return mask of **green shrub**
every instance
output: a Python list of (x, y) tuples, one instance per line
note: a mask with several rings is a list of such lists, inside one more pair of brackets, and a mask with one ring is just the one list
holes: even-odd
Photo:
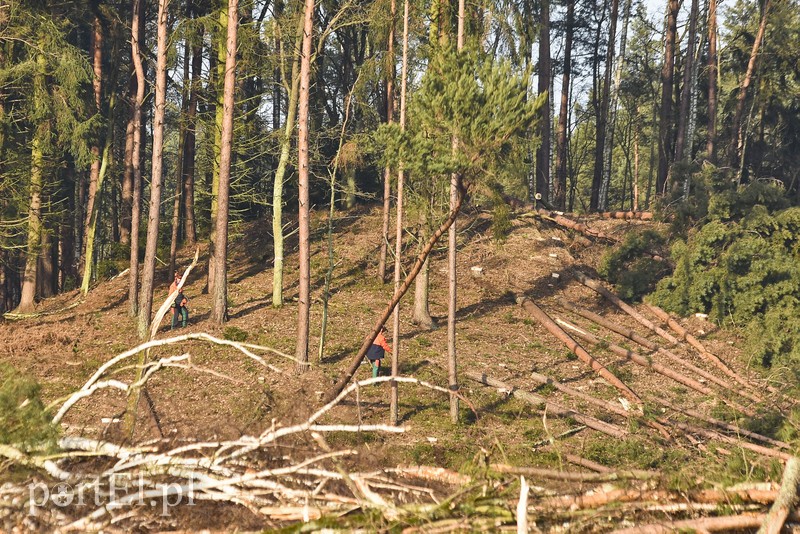
[(247, 340), (248, 336), (247, 332), (241, 329), (234, 326), (229, 326), (224, 328), (223, 333), (223, 338), (230, 341), (239, 342), (243, 342)]
[(0, 362), (0, 443), (12, 445), (24, 449), (51, 449), (55, 447), (55, 442), (58, 432), (58, 428), (51, 424), (52, 415), (46, 412), (39, 396), (40, 386), (33, 378), (20, 372), (10, 365)]
[(598, 271), (600, 275), (616, 286), (617, 292), (624, 300), (638, 300), (648, 293), (654, 290), (658, 281), (669, 273), (669, 266), (663, 261), (658, 261), (651, 256), (655, 253), (663, 255), (666, 242), (665, 237), (654, 230), (649, 229), (642, 231), (634, 231), (627, 234), (623, 242), (602, 256)]

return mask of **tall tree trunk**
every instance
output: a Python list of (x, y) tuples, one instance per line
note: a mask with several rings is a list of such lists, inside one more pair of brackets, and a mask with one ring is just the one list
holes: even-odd
[(717, 86), (717, 17), (716, 13), (717, 9), (717, 0), (709, 0), (708, 15), (708, 38), (709, 44), (708, 71), (708, 124), (707, 153), (708, 157), (712, 163), (716, 163), (716, 130)]
[[(404, 183), (405, 177), (402, 162), (398, 174), (396, 217), (394, 291), (398, 291), (401, 284), (402, 264), (401, 260), (402, 252), (403, 218)], [(401, 82), (400, 109), (400, 124), (401, 130), (405, 131), (406, 125), (406, 116), (408, 45), (409, 0), (404, 0)], [(399, 302), (394, 311), (393, 322), (393, 348), (391, 368), (392, 376), (396, 378), (399, 374), (400, 340), (400, 311)], [(390, 399), (390, 425), (396, 425), (398, 421), (399, 403), (397, 382), (392, 381)], [(392, 5), (394, 14), (395, 4), (393, 0)]]
[[(187, 38), (184, 42), (183, 77), (183, 85), (181, 93), (181, 113), (179, 119), (179, 133), (175, 180), (175, 193), (173, 201), (172, 229), (170, 247), (169, 267), (167, 275), (168, 280), (172, 281), (176, 268), (176, 259), (178, 246), (180, 238), (181, 220), (181, 209), (183, 198), (184, 184), (183, 184), (186, 149), (186, 144), (188, 133), (189, 97), (191, 53), (192, 47)], [(187, 3), (187, 11), (190, 9), (190, 4)], [(187, 18), (191, 15), (187, 12)]]
[(202, 81), (201, 77), (202, 73), (203, 49), (202, 28), (200, 34), (192, 47), (192, 72), (189, 93), (189, 100), (187, 112), (186, 131), (182, 161), (183, 175), (184, 228), (185, 243), (189, 246), (194, 246), (197, 240), (194, 203), (196, 142), (198, 97)]
[[(450, 417), (453, 424), (458, 422), (459, 401), (457, 395), (458, 390), (457, 369), (456, 324), (457, 300), (457, 235), (455, 218), (448, 230), (448, 333), (448, 379), (450, 394)], [(461, 178), (458, 173), (452, 173), (450, 184), (450, 213), (457, 213), (461, 201), (460, 196)], [(459, 0), (458, 7), (457, 48), (459, 52), (463, 49), (465, 33), (465, 0)], [(452, 143), (453, 151), (458, 150), (459, 140), (454, 137)]]
[(166, 99), (167, 22), (167, 10), (168, 0), (159, 0), (157, 30), (157, 57), (154, 114), (152, 127), (153, 137), (149, 215), (140, 297), (140, 306), (138, 318), (138, 333), (141, 338), (145, 338), (148, 334), (152, 308), (156, 258), (159, 230), (161, 196), (162, 190), (163, 146), (164, 123)]
[(130, 245), (132, 199), (133, 195), (133, 140), (136, 86), (135, 67), (131, 61), (129, 76), (128, 96), (130, 99), (130, 113), (126, 125), (123, 164), (124, 168), (121, 186), (121, 211), (119, 231), (120, 241), (122, 245)]
[[(42, 234), (41, 199), (43, 185), (44, 161), (43, 145), (45, 136), (49, 134), (49, 125), (45, 122), (38, 126), (32, 142), (31, 155), (30, 188), (30, 201), (28, 213), (28, 227), (27, 248), (20, 302), (17, 310), (21, 313), (33, 312), (34, 302), (37, 285), (38, 265), (38, 255), (40, 250)], [(43, 55), (38, 55), (37, 60), (37, 77), (44, 86), (44, 71), (46, 67), (46, 61)]]
[(550, 0), (540, 0), (540, 32), (539, 53), (538, 94), (547, 93), (547, 97), (543, 105), (540, 109), (539, 125), (540, 145), (537, 149), (535, 171), (536, 191), (545, 203), (549, 202), (550, 179), (551, 125), (550, 104), (552, 97), (550, 89), (552, 73), (550, 51)]
[(227, 320), (227, 252), (231, 163), (235, 98), (235, 83), (238, 19), (238, 0), (229, 0), (228, 10), (226, 56), (223, 96), (223, 117), (220, 162), (218, 209), (216, 222), (217, 232), (215, 243), (215, 276), (214, 291), (212, 295), (212, 309), (211, 318), (220, 325)]
[[(85, 218), (83, 229), (83, 251), (81, 257), (81, 269), (85, 271), (85, 265), (91, 263), (92, 258), (86, 256), (87, 237), (90, 225), (90, 220), (99, 191), (98, 181), (101, 164), (101, 151), (99, 138), (91, 147), (92, 161), (89, 176), (89, 184)], [(102, 61), (103, 31), (102, 24), (99, 14), (95, 14), (93, 21), (93, 36), (92, 43), (93, 65), (93, 86), (95, 110), (97, 114), (102, 113), (102, 88), (103, 76)]]
[[(605, 58), (604, 74), (599, 103), (599, 108), (596, 113), (596, 139), (594, 155), (594, 166), (590, 202), (590, 210), (595, 211), (600, 208), (600, 193), (603, 177), (603, 158), (605, 153), (606, 133), (606, 127), (608, 116), (611, 80), (613, 65), (616, 35), (616, 29), (619, 0), (612, 0), (609, 35)], [(599, 28), (594, 49), (598, 50), (599, 45)], [(594, 78), (598, 77), (596, 72)], [(595, 61), (599, 61), (598, 57)]]
[(634, 118), (634, 137), (633, 141), (634, 149), (633, 186), (632, 210), (635, 212), (639, 211), (639, 182), (640, 160), (640, 126), (638, 118), (639, 116), (639, 109), (637, 105), (636, 111), (636, 115)]
[[(390, 22), (388, 36), (386, 85), (386, 104), (387, 124), (392, 124), (393, 118), (395, 101), (394, 88), (394, 80), (396, 76), (395, 67), (395, 54), (394, 50), (396, 9), (396, 0), (390, 0)], [(390, 219), (391, 175), (391, 168), (387, 165), (384, 170), (383, 207), (382, 229), (378, 269), (378, 278), (381, 283), (385, 282)]]
[(228, 13), (228, 0), (223, 0), (220, 5), (218, 14), (219, 22), (217, 37), (217, 55), (215, 89), (215, 117), (214, 140), (214, 160), (211, 193), (210, 219), (211, 223), (209, 251), (209, 260), (207, 282), (207, 290), (209, 294), (214, 294), (214, 285), (216, 281), (215, 271), (216, 267), (216, 237), (217, 229), (216, 225), (218, 209), (220, 161), (222, 138), (223, 111), (224, 107), (223, 85), (225, 76), (225, 64), (227, 55), (226, 46)]
[[(614, 72), (614, 79), (610, 97), (609, 112), (610, 117), (606, 124), (606, 131), (604, 147), (603, 177), (600, 194), (600, 210), (604, 211), (607, 209), (613, 163), (614, 144), (620, 88), (623, 68), (625, 62), (628, 27), (631, 13), (632, 1), (627, 0), (623, 9), (623, 24), (620, 39), (620, 47)], [(623, 186), (623, 202), (625, 189)]]
[(142, 109), (145, 92), (145, 75), (140, 52), (140, 44), (144, 38), (145, 21), (143, 16), (144, 6), (144, 0), (134, 0), (132, 20), (131, 52), (137, 81), (133, 115), (133, 149), (131, 158), (133, 187), (131, 210), (130, 265), (129, 278), (129, 308), (128, 312), (131, 317), (137, 316), (139, 309), (139, 237), (142, 185), (141, 161), (143, 128), (142, 121)]
[(314, 0), (305, 0), (302, 48), (300, 70), (299, 105), (298, 124), (299, 122), (298, 145), (299, 158), (298, 163), (298, 203), (299, 269), (298, 323), (296, 352), (295, 356), (298, 362), (298, 371), (303, 372), (307, 369), (309, 333), (310, 303), (310, 241), (309, 170), (309, 102), (312, 36), (313, 32)]
[(699, 0), (692, 0), (691, 5), (690, 12), (687, 48), (683, 75), (678, 122), (675, 151), (675, 159), (678, 161), (684, 161), (688, 159), (686, 147), (691, 148), (691, 139), (687, 139), (687, 134), (690, 118), (692, 79), (692, 72), (694, 71), (695, 59), (695, 43), (697, 31), (697, 22), (699, 10)]
[(664, 62), (661, 75), (662, 87), (659, 121), (659, 133), (658, 146), (659, 150), (658, 169), (656, 180), (656, 195), (662, 195), (666, 193), (667, 178), (673, 152), (671, 148), (672, 132), (672, 111), (674, 67), (674, 58), (677, 28), (677, 16), (680, 5), (680, 0), (668, 0), (668, 7)]
[(99, 213), (102, 185), (109, 166), (113, 136), (113, 128), (114, 120), (113, 111), (115, 107), (115, 96), (112, 92), (111, 100), (109, 104), (109, 126), (102, 154), (101, 165), (98, 174), (96, 184), (97, 190), (94, 204), (89, 212), (89, 217), (88, 224), (85, 235), (85, 260), (81, 288), (81, 292), (85, 295), (88, 291), (92, 276), (94, 263), (94, 250), (97, 231), (97, 218)]
[(290, 155), (291, 145), (298, 105), (300, 82), (299, 72), (304, 21), (304, 17), (298, 17), (298, 24), (293, 46), (293, 56), (286, 123), (281, 141), (281, 151), (273, 185), (273, 216), (272, 221), (274, 260), (273, 269), (273, 281), (272, 306), (276, 308), (283, 306), (283, 277), (284, 255), (284, 241), (282, 215), (283, 201), (283, 186)]
[(732, 124), (731, 133), (731, 142), (729, 150), (730, 165), (733, 167), (738, 166), (743, 149), (744, 142), (742, 124), (742, 119), (747, 92), (752, 80), (759, 48), (763, 39), (765, 32), (768, 12), (770, 5), (770, 0), (766, 0), (763, 11), (758, 31), (753, 44), (746, 71), (739, 88)]
[(75, 279), (74, 264), (75, 260), (74, 241), (74, 219), (70, 214), (74, 212), (76, 201), (74, 193), (75, 189), (75, 173), (74, 164), (71, 159), (67, 161), (66, 167), (63, 173), (62, 186), (62, 198), (66, 203), (67, 209), (62, 212), (61, 219), (59, 226), (59, 240), (60, 272), (59, 291), (63, 292), (67, 291), (68, 281), (72, 280), (73, 284)]
[(570, 94), (570, 87), (572, 64), (571, 58), (573, 41), (574, 25), (575, 0), (567, 0), (567, 7), (566, 30), (564, 49), (564, 68), (562, 82), (561, 96), (556, 145), (556, 179), (554, 185), (554, 206), (560, 210), (564, 210), (566, 206), (567, 172), (567, 143)]

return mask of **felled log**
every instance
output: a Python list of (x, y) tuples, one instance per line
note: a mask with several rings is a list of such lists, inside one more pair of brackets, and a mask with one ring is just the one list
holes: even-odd
[(557, 212), (553, 212), (542, 209), (539, 209), (535, 212), (541, 217), (567, 229), (575, 231), (592, 238), (604, 240), (614, 243), (620, 242), (619, 240), (604, 233), (593, 229), (586, 225), (568, 218)]
[(492, 378), (484, 374), (472, 372), (465, 372), (463, 375), (470, 379), (488, 386), (502, 389), (508, 391), (513, 396), (536, 406), (545, 406), (548, 414), (571, 418), (580, 423), (610, 436), (621, 439), (628, 435), (628, 431), (615, 425), (609, 424), (587, 415), (583, 414), (562, 406), (539, 395), (517, 389), (510, 385), (497, 379)]
[[(646, 358), (634, 352), (614, 344), (607, 343), (607, 348), (613, 352), (643, 367), (648, 368), (659, 374), (667, 377), (705, 395), (716, 396), (713, 390), (693, 379), (686, 376), (658, 363), (652, 362)], [(558, 323), (569, 329), (579, 337), (595, 344), (606, 343), (606, 342), (570, 323), (561, 319), (557, 319)], [(754, 416), (755, 412), (733, 401), (722, 399), (721, 400), (733, 408), (748, 416)]]
[(724, 363), (720, 358), (709, 351), (704, 347), (700, 341), (691, 334), (665, 311), (657, 306), (645, 303), (645, 306), (655, 315), (669, 326), (672, 330), (693, 347), (702, 355), (707, 359), (712, 362), (721, 370), (738, 382), (746, 387), (751, 387), (748, 381), (739, 375)]
[(595, 291), (606, 298), (645, 327), (659, 335), (675, 346), (680, 342), (673, 336), (647, 319), (596, 280), (593, 279), (579, 271), (575, 271), (574, 275), (576, 279), (584, 285)]
[(734, 516), (714, 517), (658, 523), (633, 527), (615, 531), (611, 534), (666, 534), (682, 531), (715, 532), (734, 530), (750, 529), (758, 527), (764, 519), (765, 514), (743, 514)]
[(526, 298), (521, 298), (516, 300), (522, 307), (532, 315), (550, 332), (560, 340), (579, 358), (619, 391), (624, 396), (629, 400), (639, 405), (643, 402), (631, 389), (599, 362), (595, 359), (582, 347), (561, 328), (540, 308), (532, 301)]
[[(622, 407), (586, 394), (541, 374), (532, 371), (529, 376), (541, 384), (547, 384), (566, 394), (582, 400), (586, 402), (610, 411), (625, 418), (630, 418), (633, 414)], [(639, 418), (640, 422), (655, 429), (667, 440), (671, 440), (673, 438), (663, 426), (656, 422), (646, 418)]]
[(634, 219), (641, 220), (653, 220), (653, 212), (625, 211), (616, 211), (614, 212), (604, 212), (600, 214), (601, 217), (607, 219), (617, 219), (630, 220)]
[(636, 502), (643, 501), (664, 503), (685, 502), (719, 505), (733, 502), (767, 504), (773, 503), (779, 493), (776, 489), (765, 490), (728, 488), (719, 490), (701, 490), (684, 492), (661, 490), (610, 487), (608, 488), (594, 488), (590, 492), (578, 495), (563, 495), (544, 498), (541, 502), (542, 506), (547, 509), (558, 509), (573, 508), (584, 509), (597, 508), (614, 503)]
[(700, 435), (708, 439), (714, 439), (743, 448), (764, 456), (786, 460), (792, 457), (787, 453), (779, 451), (733, 438), (712, 430), (706, 429), (686, 423), (658, 418), (659, 422), (666, 425), (671, 425), (685, 432)]
[(502, 464), (491, 464), (489, 468), (497, 472), (562, 481), (589, 482), (610, 482), (620, 480), (652, 480), (660, 477), (660, 473), (651, 471), (635, 470), (627, 470), (613, 471), (605, 473), (581, 473), (555, 470), (551, 469), (527, 467), (519, 467)]
[(787, 462), (784, 472), (779, 493), (766, 517), (758, 531), (758, 534), (779, 534), (789, 514), (796, 506), (798, 502), (798, 484), (800, 484), (800, 460), (796, 457), (791, 457)]
[(608, 467), (598, 463), (575, 455), (567, 454), (563, 457), (570, 463), (584, 467), (598, 473), (609, 473), (613, 471), (612, 469)]
[(559, 299), (559, 304), (566, 309), (614, 332), (652, 351), (659, 353), (670, 360), (683, 366), (700, 376), (730, 391), (734, 391), (740, 395), (755, 402), (762, 402), (762, 398), (744, 389), (735, 389), (734, 385), (696, 366), (670, 351), (660, 346), (634, 331), (608, 320), (601, 316), (578, 306), (564, 299)]

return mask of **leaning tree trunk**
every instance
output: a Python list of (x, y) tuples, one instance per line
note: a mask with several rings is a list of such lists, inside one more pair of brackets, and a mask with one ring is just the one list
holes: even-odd
[(152, 127), (153, 133), (152, 161), (151, 170), (151, 188), (147, 234), (140, 295), (140, 306), (137, 325), (139, 336), (144, 339), (148, 334), (152, 309), (155, 269), (160, 217), (160, 208), (162, 189), (163, 147), (164, 122), (166, 102), (167, 19), (167, 8), (168, 0), (159, 0), (157, 32), (157, 54), (155, 100), (155, 108)]
[(745, 75), (740, 85), (731, 129), (731, 142), (729, 152), (729, 158), (731, 167), (737, 167), (743, 150), (744, 141), (743, 136), (742, 119), (747, 92), (752, 80), (759, 48), (765, 33), (768, 12), (770, 5), (770, 0), (766, 0), (758, 31), (753, 44)]
[(298, 362), (298, 372), (307, 371), (308, 353), (310, 304), (310, 239), (309, 218), (310, 214), (309, 193), (309, 106), (312, 34), (313, 30), (314, 0), (306, 0), (304, 9), (302, 51), (301, 55), (298, 122), (299, 122), (298, 145), (299, 158), (298, 163), (299, 176), (298, 181), (299, 270), (298, 320), (297, 341), (295, 356)]
[(658, 170), (656, 180), (656, 195), (665, 195), (672, 152), (671, 146), (672, 130), (672, 104), (674, 69), (674, 56), (677, 28), (677, 16), (680, 5), (680, 0), (669, 0), (669, 5), (667, 19), (664, 62), (661, 75), (662, 87), (659, 123), (659, 136), (658, 143), (659, 149)]
[(289, 98), (286, 122), (281, 142), (281, 152), (273, 183), (273, 214), (272, 221), (274, 258), (273, 271), (273, 281), (272, 306), (276, 308), (283, 307), (283, 285), (284, 241), (282, 215), (283, 201), (283, 186), (290, 155), (291, 143), (298, 106), (300, 79), (299, 75), (302, 35), (304, 24), (304, 18), (299, 16), (297, 30), (293, 48), (293, 59), (291, 73), (291, 87), (289, 91)]
[(562, 86), (556, 145), (556, 178), (554, 184), (554, 208), (564, 210), (566, 206), (567, 172), (567, 142), (571, 76), (572, 64), (571, 60), (574, 26), (575, 0), (567, 0), (567, 11), (564, 60), (564, 68), (562, 80)]
[(227, 254), (229, 199), (233, 130), (235, 78), (238, 22), (238, 0), (229, 0), (228, 9), (225, 72), (223, 91), (223, 119), (221, 137), (220, 167), (216, 225), (217, 231), (215, 242), (215, 277), (214, 290), (212, 294), (212, 309), (211, 318), (220, 325), (227, 320)]

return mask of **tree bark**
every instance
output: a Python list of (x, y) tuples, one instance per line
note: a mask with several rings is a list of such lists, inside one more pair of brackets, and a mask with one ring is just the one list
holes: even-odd
[[(387, 49), (388, 65), (386, 76), (386, 108), (387, 124), (392, 124), (395, 104), (394, 86), (396, 74), (395, 69), (395, 54), (394, 50), (395, 38), (396, 0), (390, 0), (390, 18)], [(379, 255), (378, 276), (380, 283), (385, 283), (390, 219), (391, 177), (391, 168), (387, 165), (384, 170), (383, 207), (382, 229)]]
[(694, 69), (695, 59), (695, 46), (697, 22), (699, 9), (699, 0), (692, 0), (691, 5), (689, 18), (688, 41), (684, 65), (678, 122), (675, 150), (675, 161), (684, 161), (688, 159), (686, 147), (691, 148), (691, 139), (686, 138), (688, 129), (689, 121), (692, 81), (692, 73)]
[(120, 243), (123, 245), (130, 245), (130, 240), (133, 192), (133, 138), (136, 88), (137, 84), (135, 76), (135, 68), (132, 61), (130, 67), (129, 77), (128, 96), (130, 99), (130, 113), (126, 125), (123, 164), (124, 167), (121, 186), (121, 192), (120, 223), (119, 227)]
[(155, 106), (152, 129), (153, 137), (149, 215), (140, 297), (140, 307), (138, 315), (138, 331), (140, 338), (144, 339), (148, 334), (148, 330), (152, 309), (157, 247), (158, 241), (162, 187), (163, 146), (164, 123), (166, 102), (167, 32), (167, 9), (169, 0), (159, 0), (157, 26), (157, 54), (155, 100)]
[(766, 517), (759, 529), (757, 534), (779, 534), (786, 520), (793, 509), (797, 506), (798, 500), (798, 484), (800, 484), (800, 460), (796, 457), (792, 457), (787, 461), (782, 480), (779, 493)]
[[(178, 119), (179, 125), (179, 133), (175, 178), (170, 247), (169, 267), (166, 278), (168, 282), (172, 280), (176, 271), (176, 259), (178, 246), (180, 238), (181, 220), (181, 209), (183, 197), (184, 186), (183, 182), (186, 151), (186, 144), (188, 132), (189, 97), (191, 50), (189, 40), (185, 38), (184, 43), (183, 74), (183, 84), (181, 92), (181, 102), (180, 115)], [(187, 3), (187, 19), (189, 15), (190, 3)]]
[[(402, 252), (404, 185), (405, 176), (402, 164), (398, 172), (396, 216), (394, 291), (398, 291), (401, 283), (402, 263)], [(400, 128), (404, 131), (406, 126), (407, 81), (408, 73), (409, 17), (409, 0), (404, 0), (402, 55), (400, 110)], [(394, 310), (393, 325), (393, 336), (391, 370), (393, 378), (399, 375), (400, 340), (400, 308), (398, 303)], [(396, 425), (398, 421), (399, 403), (397, 382), (392, 381), (390, 385), (390, 424)], [(396, 3), (392, 0), (393, 16)]]
[(282, 215), (283, 201), (283, 185), (289, 161), (292, 137), (294, 130), (298, 106), (300, 79), (299, 73), (304, 19), (300, 15), (293, 47), (293, 59), (291, 71), (291, 87), (289, 91), (289, 99), (287, 107), (287, 116), (281, 143), (281, 152), (273, 183), (273, 213), (272, 222), (274, 258), (273, 267), (272, 307), (277, 308), (282, 307), (283, 303), (284, 240)]
[(609, 109), (611, 78), (614, 60), (619, 0), (612, 0), (609, 36), (607, 48), (601, 99), (596, 129), (596, 136), (594, 170), (591, 192), (590, 210), (595, 211), (601, 207), (601, 191), (602, 187), (607, 126)]
[(220, 325), (227, 320), (227, 253), (229, 200), (235, 95), (237, 39), (238, 21), (238, 0), (228, 0), (225, 73), (223, 92), (223, 121), (222, 125), (219, 182), (216, 225), (217, 231), (215, 242), (215, 281), (212, 296), (212, 309), (211, 318)]
[(739, 161), (743, 151), (744, 140), (743, 136), (742, 121), (743, 112), (748, 89), (751, 84), (759, 49), (765, 33), (768, 11), (770, 7), (770, 0), (766, 0), (761, 18), (760, 24), (752, 48), (746, 71), (739, 88), (731, 129), (730, 162), (731, 167), (738, 167)]
[(556, 163), (556, 178), (554, 184), (554, 206), (558, 209), (563, 211), (566, 207), (567, 173), (567, 142), (571, 76), (572, 66), (571, 56), (573, 43), (574, 23), (575, 0), (567, 0), (567, 10), (564, 61), (564, 70), (562, 78), (562, 86), (557, 134)]
[(658, 166), (656, 181), (656, 195), (663, 196), (666, 192), (667, 178), (671, 161), (672, 151), (671, 147), (672, 129), (672, 106), (674, 67), (674, 58), (677, 28), (677, 16), (680, 5), (680, 0), (669, 0), (668, 7), (664, 62), (661, 75), (662, 88), (659, 121), (659, 132), (658, 147), (659, 151)]
[(540, 28), (538, 78), (538, 94), (548, 93), (546, 99), (539, 111), (539, 124), (540, 144), (537, 150), (535, 169), (536, 192), (540, 194), (542, 201), (549, 204), (550, 174), (550, 156), (551, 148), (550, 144), (551, 132), (550, 104), (552, 97), (550, 93), (552, 73), (550, 51), (550, 0), (540, 0)]
[(709, 0), (708, 17), (708, 37), (709, 45), (708, 68), (708, 117), (707, 156), (712, 163), (716, 163), (716, 130), (717, 86), (717, 17), (716, 13), (717, 9), (717, 0)]
[(144, 0), (134, 0), (132, 20), (131, 52), (137, 81), (133, 115), (133, 143), (131, 161), (133, 186), (131, 210), (130, 264), (129, 281), (129, 315), (133, 317), (137, 316), (139, 309), (139, 236), (142, 186), (141, 161), (143, 127), (142, 122), (142, 108), (145, 92), (145, 77), (140, 50), (140, 43), (144, 40), (145, 22), (143, 14), (144, 8)]
[(312, 33), (313, 35), (314, 0), (306, 0), (304, 9), (302, 50), (301, 55), (298, 122), (299, 127), (298, 140), (298, 168), (299, 172), (298, 185), (299, 286), (297, 340), (295, 355), (298, 362), (297, 372), (307, 371), (309, 334), (310, 298), (310, 243), (309, 168), (309, 107)]
[[(186, 122), (186, 130), (182, 160), (183, 178), (184, 232), (185, 243), (189, 246), (194, 246), (197, 240), (194, 203), (195, 177), (195, 169), (197, 118), (198, 96), (201, 89), (202, 78), (203, 46), (203, 32), (201, 27), (197, 40), (192, 46), (191, 80), (189, 90), (189, 99)], [(187, 4), (187, 11), (190, 11), (192, 4), (191, 0)]]

